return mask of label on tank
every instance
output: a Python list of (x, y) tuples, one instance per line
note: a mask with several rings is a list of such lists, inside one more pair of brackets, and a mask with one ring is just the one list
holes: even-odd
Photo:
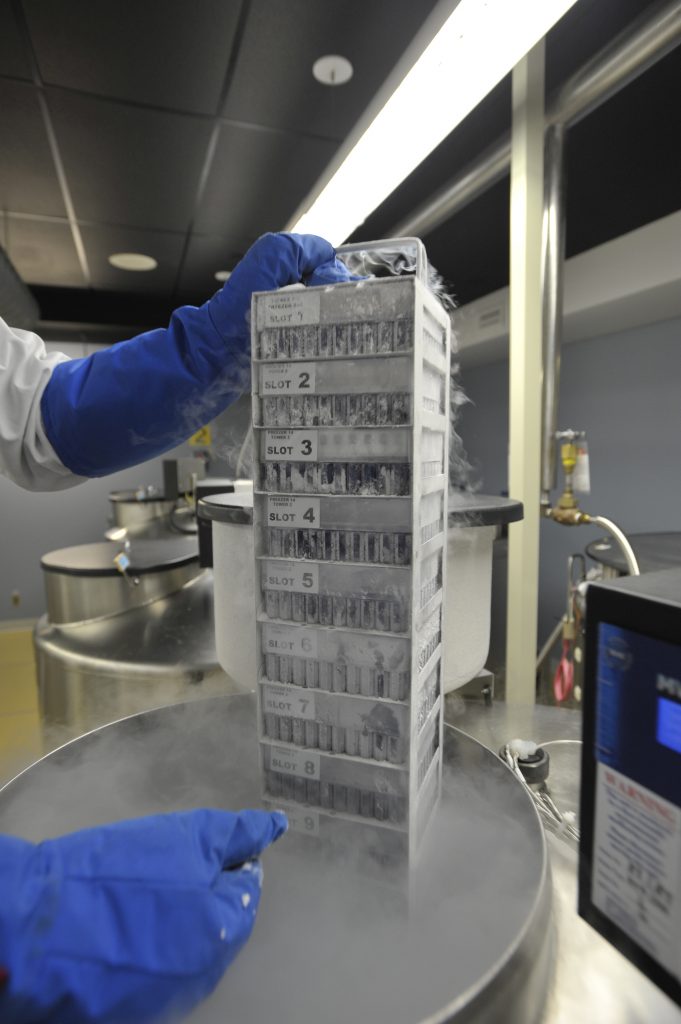
[(270, 461), (294, 461), (313, 462), (317, 460), (318, 441), (316, 430), (266, 430), (265, 435), (265, 460)]
[(310, 528), (320, 526), (320, 498), (314, 498), (279, 496), (269, 496), (268, 501), (267, 521), (269, 526)]
[(263, 395), (280, 394), (299, 394), (314, 393), (316, 389), (316, 363), (303, 363), (263, 364), (261, 374), (261, 387)]
[(272, 625), (267, 625), (264, 629), (264, 653), (279, 654), (285, 654), (297, 657), (317, 658), (318, 654), (318, 635), (316, 630), (293, 627)]
[(320, 317), (320, 292), (308, 292), (303, 290), (274, 295), (268, 298), (267, 302), (258, 305), (258, 310), (264, 321), (258, 324), (259, 327), (293, 327), (302, 325), (319, 323)]
[(263, 568), (262, 577), (262, 586), (264, 590), (290, 591), (291, 592), (317, 594), (319, 590), (319, 568), (316, 564), (294, 561), (271, 562)]
[(320, 767), (321, 759), (319, 754), (306, 750), (300, 750), (293, 748), (272, 746), (270, 750), (270, 771), (303, 777), (315, 780), (320, 780)]
[(279, 715), (284, 715), (306, 720), (314, 720), (316, 715), (314, 695), (307, 692), (301, 693), (288, 686), (281, 685), (268, 686), (263, 686), (262, 701), (264, 712)]

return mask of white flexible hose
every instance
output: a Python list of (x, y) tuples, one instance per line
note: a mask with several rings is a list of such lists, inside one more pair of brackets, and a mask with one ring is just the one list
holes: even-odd
[(614, 523), (610, 520), (601, 516), (589, 516), (589, 523), (593, 525), (597, 525), (609, 532), (619, 545), (627, 564), (630, 575), (640, 575), (640, 569), (635, 554), (631, 545), (623, 531)]

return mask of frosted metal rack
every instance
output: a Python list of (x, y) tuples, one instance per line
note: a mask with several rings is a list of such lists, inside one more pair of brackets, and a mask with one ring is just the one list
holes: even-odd
[(450, 324), (448, 316), (426, 285), (426, 254), (419, 239), (406, 239), (344, 247), (339, 252), (413, 249), (417, 274), (253, 295), (252, 310), (254, 465), (254, 534), (256, 578), (259, 733), (265, 797), (288, 810), (295, 827), (323, 836), (360, 830), (380, 847), (393, 845), (412, 857), (439, 797), (441, 781), (442, 714), (442, 605), (445, 583)]

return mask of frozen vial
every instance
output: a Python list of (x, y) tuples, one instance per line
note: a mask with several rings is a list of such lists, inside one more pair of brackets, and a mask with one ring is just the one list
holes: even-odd
[(411, 535), (406, 533), (402, 533), (394, 535), (394, 546), (395, 564), (402, 565), (407, 565), (411, 563)]
[(281, 359), (285, 359), (289, 358), (290, 350), (290, 345), (288, 329), (279, 329), (277, 336), (277, 347), (276, 358)]
[(310, 531), (307, 529), (298, 529), (296, 532), (296, 557), (302, 559), (308, 559), (311, 557), (310, 544)]
[(346, 463), (336, 462), (334, 466), (333, 494), (343, 494), (347, 493), (347, 468)]
[(359, 732), (358, 755), (365, 759), (370, 759), (373, 754), (373, 734), (366, 728)]
[(378, 425), (388, 425), (391, 421), (391, 401), (389, 393), (381, 393), (377, 395), (377, 404), (376, 421)]
[(296, 777), (294, 781), (294, 798), (297, 803), (305, 803), (307, 798), (307, 779), (300, 777)]
[(290, 420), (290, 426), (302, 426), (304, 423), (304, 412), (306, 397), (298, 395), (294, 395), (289, 398)]
[(335, 531), (331, 530), (321, 531), (321, 547), (322, 553), (320, 557), (326, 561), (332, 561), (336, 560), (335, 555)]
[(409, 423), (409, 405), (410, 407), (409, 395), (404, 393), (397, 393), (392, 395), (392, 423), (396, 425), (402, 425)]
[(316, 722), (311, 720), (306, 720), (304, 732), (305, 742), (305, 747), (316, 749), (319, 743), (318, 726)]
[(282, 534), (282, 556), (286, 558), (293, 558), (296, 554), (296, 531), (292, 529), (288, 529), (280, 531)]
[(398, 736), (391, 736), (388, 740), (387, 756), (389, 761), (394, 764), (402, 764), (405, 759), (405, 755), (404, 744), (402, 738)]
[(394, 564), (394, 546), (393, 542), (394, 534), (385, 532), (381, 534), (381, 564)]
[(387, 736), (383, 733), (377, 732), (373, 734), (373, 758), (378, 761), (385, 761), (387, 757), (387, 751), (388, 743)]
[(279, 739), (278, 719), (276, 715), (271, 713), (266, 713), (264, 716), (264, 734), (267, 738), (275, 740)]
[(303, 329), (303, 354), (305, 358), (315, 357), (318, 352), (318, 333), (319, 329), (317, 325), (306, 325)]
[(291, 359), (301, 358), (303, 355), (303, 332), (301, 327), (292, 327), (288, 329), (289, 341), (289, 354)]
[(306, 621), (305, 595), (300, 593), (294, 593), (292, 596), (292, 621), (298, 622), (302, 622)]
[(378, 352), (384, 353), (393, 351), (393, 343), (394, 325), (391, 320), (386, 322), (381, 322), (378, 326)]
[(265, 670), (267, 679), (271, 681), (279, 681), (279, 656), (272, 654), (267, 654), (265, 657)]
[(390, 674), (388, 694), (389, 698), (398, 701), (406, 701), (409, 690), (409, 680), (410, 676), (408, 672), (392, 670)]
[(378, 464), (369, 462), (363, 464), (362, 471), (362, 478), (361, 493), (367, 495), (376, 495), (380, 493), (379, 470)]
[(292, 657), (292, 680), (295, 685), (305, 687), (306, 683), (305, 676), (305, 660), (300, 657)]
[(366, 560), (372, 563), (376, 563), (380, 561), (380, 556), (381, 548), (380, 541), (381, 535), (372, 531), (366, 534), (365, 542), (366, 552)]
[(368, 355), (376, 353), (378, 348), (378, 325), (375, 323), (364, 323), (362, 326), (363, 340), (363, 350), (364, 354)]
[(287, 591), (281, 591), (279, 595), (279, 617), (287, 621), (291, 621), (292, 615), (292, 600), (291, 593)]
[(278, 343), (278, 329), (265, 329), (260, 332), (260, 346), (259, 350), (260, 358), (264, 360), (273, 359), (277, 357)]
[(279, 490), (279, 463), (271, 462), (266, 463), (264, 468), (265, 472), (265, 490), (269, 492), (275, 492)]
[(268, 533), (269, 539), (269, 546), (268, 551), (270, 556), (276, 557), (280, 557), (282, 553), (282, 531), (276, 528), (270, 528)]
[(382, 668), (376, 669), (375, 686), (375, 695), (379, 698), (383, 698), (387, 696), (387, 688), (388, 690), (387, 678), (388, 672)]
[(390, 601), (386, 599), (376, 599), (375, 626), (377, 630), (386, 632), (390, 630)]
[(319, 465), (313, 462), (304, 463), (304, 493), (318, 493), (319, 489)]
[(379, 463), (377, 467), (377, 494), (389, 497), (392, 493), (392, 465), (384, 463)]
[(347, 809), (348, 813), (358, 815), (360, 808), (360, 792), (357, 787), (349, 786), (347, 789)]
[(292, 659), (290, 655), (281, 655), (279, 659), (280, 665), (280, 682), (283, 684), (288, 684), (292, 682)]
[(332, 742), (332, 729), (331, 725), (324, 723), (318, 723), (318, 748), (323, 751), (330, 751)]
[(326, 691), (331, 692), (333, 688), (333, 664), (325, 661), (319, 663), (319, 688)]
[(347, 613), (347, 626), (350, 628), (360, 628), (361, 624), (361, 600), (357, 597), (348, 597), (346, 605)]
[(363, 411), (362, 415), (363, 423), (368, 426), (372, 426), (377, 424), (377, 400), (378, 396), (375, 394), (365, 394), (363, 397)]
[(333, 598), (329, 595), (321, 595), (319, 599), (319, 621), (320, 625), (333, 625)]
[(292, 489), (292, 463), (278, 463), (278, 477), (279, 483), (278, 490), (284, 493), (290, 493)]
[(351, 536), (352, 558), (351, 560), (359, 562), (365, 560), (365, 539), (366, 535), (360, 531), (352, 531)]
[(333, 626), (346, 626), (347, 622), (347, 608), (346, 599), (342, 596), (333, 596)]
[(268, 618), (273, 619), (278, 618), (279, 612), (279, 595), (277, 591), (265, 590), (264, 593), (264, 599), (265, 611)]
[(290, 409), (288, 396), (278, 396), (276, 399), (276, 422), (277, 426), (288, 426), (290, 423)]
[(295, 493), (306, 493), (305, 476), (306, 463), (293, 462), (286, 464), (290, 467), (291, 485), (290, 490)]
[(362, 463), (347, 463), (347, 480), (346, 493), (352, 495), (358, 495), (362, 493)]
[(320, 782), (317, 780), (306, 780), (307, 784), (306, 786), (307, 800), (308, 803), (313, 806), (320, 806)]
[(314, 530), (310, 530), (310, 558), (317, 560), (323, 560), (324, 554), (323, 531)]
[(335, 811), (341, 813), (347, 813), (347, 786), (336, 782), (333, 786), (333, 806)]
[(335, 340), (335, 325), (328, 324), (320, 326), (319, 331), (319, 356), (326, 358), (332, 356), (334, 352)]
[(332, 686), (334, 692), (339, 693), (345, 693), (347, 685), (347, 666), (345, 660), (339, 660), (334, 663), (334, 670)]
[(319, 482), (319, 489), (320, 493), (324, 494), (333, 492), (334, 474), (334, 463), (320, 463)]
[(351, 394), (347, 396), (347, 422), (348, 426), (353, 426), (362, 425), (363, 400), (361, 395)]
[(375, 629), (375, 600), (370, 598), (362, 598), (361, 603), (361, 629)]
[(351, 665), (347, 667), (346, 680), (346, 693), (356, 695), (361, 693), (361, 674), (362, 670), (360, 666), (355, 666)]
[(362, 696), (369, 697), (375, 696), (375, 682), (376, 670), (371, 666), (361, 666), (360, 671), (360, 692)]
[(298, 746), (304, 746), (305, 740), (305, 720), (298, 718), (294, 718), (292, 721), (292, 742)]
[(306, 395), (303, 399), (303, 423), (307, 426), (315, 426), (319, 424), (319, 405), (317, 396), (313, 395)]
[(281, 796), (282, 789), (281, 782), (281, 776), (277, 773), (266, 771), (266, 789), (272, 796), (277, 797)]
[(306, 594), (306, 621), (311, 624), (314, 624), (318, 623), (319, 617), (319, 604), (318, 595), (312, 594)]
[(362, 790), (360, 794), (360, 815), (363, 817), (374, 817), (374, 795), (372, 791), (368, 790)]
[(349, 331), (348, 353), (351, 355), (358, 355), (362, 354), (363, 348), (363, 324), (351, 324)]
[(345, 754), (351, 756), (358, 756), (359, 750), (359, 734), (358, 730), (350, 728), (346, 728), (345, 733)]
[(345, 727), (335, 725), (331, 727), (331, 749), (333, 753), (341, 754), (345, 752)]
[(389, 798), (387, 793), (376, 793), (374, 800), (374, 815), (377, 820), (384, 821), (388, 819), (389, 815)]
[(334, 395), (334, 426), (343, 426), (347, 425), (348, 410), (347, 395)]
[(323, 809), (332, 810), (333, 808), (333, 788), (331, 783), (322, 781), (320, 784), (320, 805)]
[(390, 616), (390, 624), (392, 632), (401, 633), (405, 632), (407, 628), (408, 613), (405, 602), (398, 600), (391, 601)]
[(410, 492), (410, 468), (408, 464), (404, 463), (400, 463), (393, 466), (393, 494), (400, 496), (407, 496)]
[(279, 720), (279, 738), (281, 742), (291, 742), (292, 738), (292, 719), (288, 716), (281, 716)]
[(262, 420), (264, 425), (270, 427), (277, 425), (277, 399), (274, 397), (264, 397), (262, 404)]
[(334, 419), (333, 396), (329, 395), (318, 395), (318, 421), (321, 426), (332, 424)]
[(398, 318), (395, 324), (395, 338), (394, 351), (406, 351), (410, 349), (412, 344), (412, 324), (410, 319), (402, 318)]
[(319, 684), (318, 665), (317, 661), (314, 659), (305, 659), (305, 684), (309, 689), (318, 688)]
[(347, 355), (349, 350), (350, 326), (337, 324), (335, 329), (334, 350), (334, 356), (340, 356)]

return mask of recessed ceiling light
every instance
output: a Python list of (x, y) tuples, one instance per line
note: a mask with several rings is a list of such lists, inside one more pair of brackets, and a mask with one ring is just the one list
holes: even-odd
[(150, 256), (139, 253), (128, 253), (112, 253), (108, 258), (109, 263), (118, 269), (137, 272), (154, 270), (158, 265), (157, 260)]
[(346, 83), (353, 77), (353, 66), (345, 57), (338, 55), (325, 55), (316, 60), (312, 69), (314, 78), (322, 84), (330, 86), (338, 86)]
[(220, 270), (215, 273), (215, 279), (220, 282), (226, 282), (230, 277), (232, 272), (227, 270)]

